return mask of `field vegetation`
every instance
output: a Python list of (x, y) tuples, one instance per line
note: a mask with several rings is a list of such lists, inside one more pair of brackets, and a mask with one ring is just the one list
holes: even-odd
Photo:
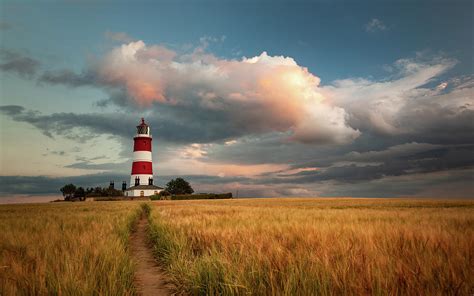
[(165, 267), (180, 292), (196, 295), (388, 295), (471, 295), (474, 290), (474, 203), (470, 201), (403, 200), (397, 199), (257, 199), (235, 200), (152, 201), (150, 215), (151, 228), (149, 234), (156, 256)]
[(133, 202), (86, 202), (82, 203), (62, 203), (27, 205), (0, 205), (0, 295), (130, 295), (136, 293), (133, 284), (134, 268), (127, 249), (130, 231), (141, 210), (139, 203)]
[(397, 199), (228, 199), (224, 200), (188, 200), (141, 202), (126, 201), (114, 202), (55, 203), (32, 205), (0, 205), (0, 295), (128, 295), (137, 294), (133, 279), (135, 270), (128, 247), (131, 232), (134, 224), (143, 209), (149, 216), (150, 225), (149, 236), (156, 257), (161, 263), (176, 287), (176, 292), (194, 295), (345, 295), (373, 294), (378, 295), (470, 295), (474, 288), (474, 201), (405, 200)]
[(184, 194), (176, 195), (166, 194), (162, 194), (154, 195), (149, 198), (152, 200), (195, 200), (200, 199), (198, 200), (209, 199), (231, 199), (232, 197), (232, 193), (222, 193), (218, 194), (214, 193), (201, 193), (197, 194)]

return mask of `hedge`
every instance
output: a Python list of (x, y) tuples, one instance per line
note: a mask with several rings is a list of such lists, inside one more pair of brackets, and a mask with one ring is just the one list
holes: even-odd
[(205, 199), (231, 199), (232, 197), (232, 193), (228, 193), (218, 194), (210, 193), (208, 194), (192, 194), (178, 195), (174, 195), (164, 196), (156, 195), (150, 196), (151, 200), (184, 200)]

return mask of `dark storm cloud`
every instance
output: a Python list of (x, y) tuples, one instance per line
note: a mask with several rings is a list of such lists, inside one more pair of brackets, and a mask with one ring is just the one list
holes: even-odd
[(447, 173), (441, 173), (437, 172), (433, 173), (409, 175), (409, 176), (388, 177), (359, 183), (355, 186), (351, 183), (332, 182), (321, 191), (320, 196), (335, 197), (341, 196), (360, 197), (399, 197), (408, 196), (431, 197), (447, 199), (454, 198), (474, 198), (474, 186), (470, 185), (474, 182), (474, 169), (454, 170)]
[(0, 49), (0, 57), (1, 61), (0, 66), (0, 70), (7, 72), (11, 72), (19, 75), (26, 78), (30, 78), (34, 76), (37, 72), (40, 66), (40, 62), (32, 58), (23, 55), (19, 53), (4, 49)]
[(15, 105), (7, 105), (5, 106), (0, 106), (0, 111), (1, 109), (2, 113), (12, 116), (16, 116), (16, 115), (20, 114), (25, 111), (25, 108), (21, 106)]
[(130, 168), (131, 162), (127, 161), (120, 163), (101, 163), (99, 164), (93, 163), (89, 161), (82, 161), (67, 165), (66, 164), (65, 168), (71, 168), (82, 169), (91, 170), (118, 171), (125, 171)]
[[(51, 70), (44, 71), (40, 73), (41, 62), (36, 59), (14, 51), (4, 49), (0, 49), (0, 70), (17, 74), (24, 78), (34, 79), (41, 84), (62, 85), (70, 87), (91, 86), (102, 87), (98, 81), (96, 73), (92, 68), (86, 68), (82, 73), (77, 73), (69, 69)], [(36, 78), (36, 74), (39, 74)]]
[[(193, 183), (204, 184), (224, 184), (238, 182), (238, 183), (249, 184), (253, 183), (253, 179), (248, 177), (236, 176), (223, 177), (208, 175), (182, 175), (178, 176)], [(161, 175), (157, 178), (164, 180), (170, 180), (177, 177), (170, 175)]]
[[(426, 150), (419, 149), (405, 152), (385, 150), (385, 151), (361, 153), (353, 153), (339, 158), (330, 167), (313, 170), (299, 172), (294, 174), (286, 174), (280, 173), (273, 176), (267, 176), (261, 181), (267, 183), (292, 183), (301, 184), (325, 181), (336, 181), (346, 183), (358, 183), (371, 180), (380, 179), (391, 176), (399, 176), (446, 171), (458, 169), (467, 169), (474, 168), (474, 146), (468, 144), (467, 146), (455, 147), (431, 148), (425, 147)], [(308, 163), (305, 167), (314, 167), (315, 163)]]
[(90, 174), (92, 175), (87, 175), (68, 177), (57, 177), (57, 178), (42, 176), (0, 176), (0, 195), (17, 194), (60, 194), (59, 189), (66, 184), (72, 183), (77, 186), (88, 187), (95, 187), (97, 186), (104, 187), (108, 186), (111, 180), (115, 180), (116, 187), (120, 185), (123, 180), (129, 181), (129, 176), (125, 175), (109, 174)]
[[(107, 134), (128, 139), (134, 134), (133, 127), (138, 124), (141, 115), (128, 113), (91, 113), (87, 114), (67, 113), (56, 113), (44, 115), (36, 111), (28, 110), (21, 106), (14, 105), (0, 106), (0, 112), (11, 117), (14, 121), (26, 122), (36, 127), (50, 138), (57, 134), (71, 139), (78, 139), (81, 141), (100, 135)], [(185, 108), (177, 113), (169, 113), (167, 108), (158, 108), (151, 114), (146, 116), (146, 120), (153, 128), (153, 133), (156, 138), (169, 142), (185, 144), (194, 143), (207, 143), (226, 139), (233, 136), (238, 136), (243, 133), (233, 129), (228, 129), (225, 125), (219, 124), (211, 114), (207, 117), (192, 111), (192, 108)], [(221, 116), (216, 113), (215, 116)]]
[(6, 106), (0, 106), (0, 112), (12, 118), (13, 120), (28, 123), (36, 127), (48, 137), (53, 137), (53, 135), (58, 135), (73, 139), (77, 139), (81, 141), (88, 137), (93, 137), (98, 135), (109, 134), (125, 137), (130, 137), (129, 129), (122, 128), (126, 126), (129, 127), (134, 125), (136, 121), (129, 117), (124, 116), (120, 114), (87, 114), (65, 113), (55, 113), (48, 115), (43, 115), (36, 111), (30, 111), (21, 106), (11, 105)]
[(71, 87), (88, 86), (94, 86), (96, 83), (96, 78), (94, 73), (90, 71), (86, 71), (82, 73), (78, 74), (68, 69), (63, 70), (49, 71), (45, 71), (38, 79), (39, 83), (59, 84)]
[[(401, 112), (400, 121), (407, 129), (411, 128), (412, 132), (406, 137), (422, 142), (438, 144), (470, 144), (474, 143), (474, 103), (472, 100), (473, 88), (463, 91), (463, 95), (468, 99), (470, 97), (472, 101), (467, 101), (463, 104), (459, 106), (444, 106), (438, 101), (432, 102), (428, 100), (421, 102), (413, 101), (406, 105)], [(451, 96), (446, 96), (446, 100), (453, 99), (455, 93)]]

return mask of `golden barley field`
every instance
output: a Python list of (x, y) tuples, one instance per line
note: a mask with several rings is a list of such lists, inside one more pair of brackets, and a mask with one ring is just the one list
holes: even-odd
[(64, 203), (0, 206), (0, 295), (134, 295), (138, 291), (133, 280), (136, 270), (129, 247), (130, 233), (142, 210), (147, 213), (150, 224), (148, 232), (150, 243), (156, 257), (175, 285), (177, 294), (205, 295), (468, 295), (474, 292), (474, 201), (403, 200), (399, 199), (276, 199), (195, 200), (191, 201), (115, 202)]
[(150, 238), (154, 246), (154, 252), (181, 292), (194, 295), (472, 295), (474, 291), (474, 201), (407, 200), (397, 199), (240, 199), (236, 200), (178, 201), (159, 201), (150, 203)]
[(84, 203), (59, 203), (28, 205), (0, 205), (0, 295), (127, 295), (134, 294), (133, 280), (134, 268), (129, 256), (127, 246), (131, 228), (141, 210), (139, 203), (101, 202)]

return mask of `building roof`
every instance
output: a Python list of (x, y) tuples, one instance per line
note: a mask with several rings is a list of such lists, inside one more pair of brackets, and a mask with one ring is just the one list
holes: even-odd
[(164, 188), (153, 185), (136, 185), (138, 186), (133, 186), (126, 189), (126, 191), (131, 190), (138, 190), (149, 189), (147, 190), (160, 189), (158, 190), (164, 189)]
[(141, 126), (147, 127), (149, 126), (145, 123), (144, 118), (141, 118), (141, 123), (136, 127), (143, 127)]

